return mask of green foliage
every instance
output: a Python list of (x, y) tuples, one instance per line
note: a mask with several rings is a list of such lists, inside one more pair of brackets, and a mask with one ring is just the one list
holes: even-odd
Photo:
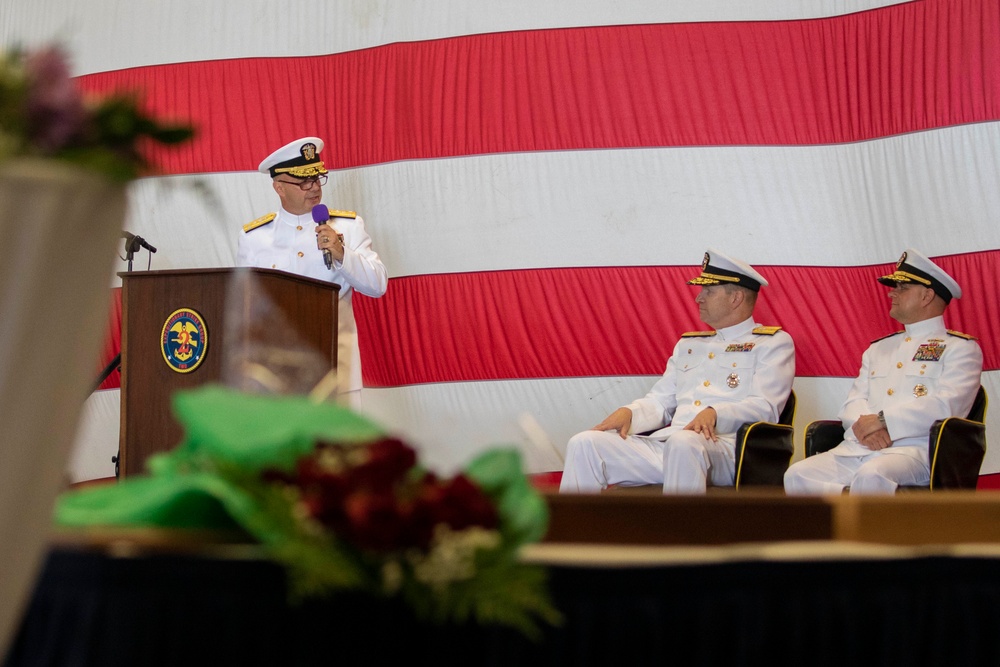
[(203, 454), (219, 461), (230, 461), (247, 470), (259, 471), (266, 467), (290, 468), (300, 457), (310, 453), (319, 439), (346, 443), (370, 441), (384, 434), (384, 429), (347, 408), (327, 403), (315, 403), (302, 396), (263, 396), (243, 394), (220, 386), (208, 385), (196, 391), (179, 393), (173, 398), (174, 410), (185, 425), (185, 439), (178, 451)]
[(514, 555), (500, 550), (481, 550), (477, 553), (476, 574), (472, 578), (456, 581), (430, 591), (418, 582), (411, 580), (401, 592), (401, 596), (413, 609), (417, 616), (438, 623), (501, 625), (517, 629), (533, 640), (540, 638), (540, 623), (557, 626), (563, 618), (553, 606), (547, 594), (547, 573), (543, 568), (519, 563)]

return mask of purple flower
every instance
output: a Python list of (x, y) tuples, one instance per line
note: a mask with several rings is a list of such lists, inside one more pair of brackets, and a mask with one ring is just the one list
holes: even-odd
[(62, 49), (51, 47), (30, 53), (25, 60), (25, 68), (28, 84), (26, 107), (29, 123), (29, 133), (32, 143), (46, 153), (53, 153), (68, 146), (82, 131), (86, 117), (83, 101), (80, 92), (70, 77), (66, 56)]

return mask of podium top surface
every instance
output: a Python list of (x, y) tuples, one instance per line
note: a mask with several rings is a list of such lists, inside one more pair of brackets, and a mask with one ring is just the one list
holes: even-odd
[(251, 267), (216, 267), (210, 268), (171, 269), (142, 271), (130, 271), (118, 272), (116, 275), (123, 279), (140, 278), (199, 275), (212, 276), (220, 274), (231, 274), (246, 271), (254, 274), (272, 276), (334, 290), (339, 291), (341, 286), (335, 283), (321, 280), (281, 270)]

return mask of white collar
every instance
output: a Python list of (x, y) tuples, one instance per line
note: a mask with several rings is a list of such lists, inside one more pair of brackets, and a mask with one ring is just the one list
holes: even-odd
[(299, 215), (292, 214), (281, 207), (278, 214), (278, 220), (283, 224), (294, 227), (310, 225), (315, 224), (312, 218), (311, 212)]
[(908, 336), (916, 338), (921, 338), (926, 337), (933, 333), (946, 331), (943, 316), (938, 316), (910, 324), (903, 325)]
[(723, 340), (732, 340), (744, 336), (757, 326), (756, 321), (751, 317), (737, 324), (716, 330), (716, 334)]

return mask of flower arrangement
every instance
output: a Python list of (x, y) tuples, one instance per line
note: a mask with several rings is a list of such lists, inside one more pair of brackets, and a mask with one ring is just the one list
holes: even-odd
[(289, 567), (294, 594), (302, 596), (321, 595), (341, 589), (355, 589), (403, 599), (421, 619), (461, 622), (472, 620), (509, 624), (531, 633), (534, 627), (532, 614), (552, 621), (555, 617), (544, 595), (542, 571), (518, 564), (515, 551), (527, 536), (519, 533), (517, 524), (500, 509), (504, 500), (524, 502), (510, 497), (508, 481), (491, 487), (474, 478), (480, 468), (509, 478), (520, 461), (505, 452), (490, 453), (476, 462), (470, 471), (445, 479), (419, 467), (415, 451), (397, 438), (385, 438), (363, 445), (318, 444), (313, 452), (299, 459), (293, 472), (267, 468), (258, 482), (244, 485), (259, 502), (265, 522), (281, 526), (283, 537), (272, 552)]
[(15, 156), (40, 156), (69, 161), (118, 181), (128, 181), (141, 175), (149, 166), (143, 154), (143, 145), (147, 143), (178, 144), (193, 136), (192, 128), (182, 125), (166, 125), (145, 114), (134, 96), (121, 92), (99, 99), (86, 99), (70, 76), (67, 56), (59, 47), (49, 47), (30, 52), (15, 50), (0, 56), (0, 162)]
[(61, 498), (55, 518), (64, 526), (114, 525), (183, 528), (239, 528), (261, 544), (269, 555), (286, 567), (293, 600), (353, 591), (400, 600), (425, 622), (504, 624), (535, 637), (542, 623), (556, 624), (561, 617), (548, 599), (544, 569), (518, 560), (519, 547), (542, 538), (547, 526), (547, 506), (522, 473), (520, 458), (515, 449), (487, 450), (459, 474), (445, 479), (421, 467), (415, 449), (344, 407), (312, 403), (303, 397), (257, 397), (216, 386), (176, 394), (173, 407), (188, 436), (177, 449), (149, 460), (150, 476), (71, 493)]

